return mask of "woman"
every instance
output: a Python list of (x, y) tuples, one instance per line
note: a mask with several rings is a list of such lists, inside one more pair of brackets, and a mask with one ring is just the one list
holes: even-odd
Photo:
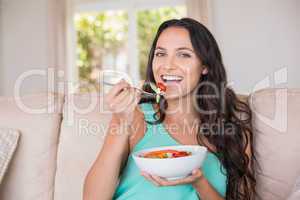
[[(86, 178), (84, 193), (84, 200), (100, 199), (135, 200), (139, 199), (206, 200), (244, 200), (253, 199), (255, 192), (255, 179), (253, 167), (254, 159), (252, 143), (251, 118), (251, 112), (248, 106), (237, 98), (233, 90), (227, 87), (227, 78), (220, 51), (214, 38), (205, 26), (190, 18), (178, 19), (163, 22), (159, 28), (150, 51), (147, 69), (147, 77), (143, 89), (152, 93), (148, 83), (164, 83), (166, 90), (159, 103), (147, 98), (141, 98), (139, 91), (132, 88), (123, 80), (111, 89), (106, 99), (113, 113), (108, 133), (101, 151)], [(132, 153), (139, 150), (157, 146), (176, 145), (205, 145), (209, 151), (208, 155), (201, 169), (195, 169), (191, 175), (183, 179), (168, 181), (160, 177), (139, 171), (132, 158)], [(118, 183), (119, 174), (121, 175), (119, 185)]]

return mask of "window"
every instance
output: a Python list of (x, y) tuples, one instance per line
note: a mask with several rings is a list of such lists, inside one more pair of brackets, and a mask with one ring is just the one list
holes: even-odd
[(145, 79), (146, 75), (146, 67), (148, 59), (148, 55), (150, 50), (151, 45), (157, 30), (160, 24), (164, 21), (173, 18), (180, 18), (185, 16), (186, 10), (184, 6), (177, 6), (175, 7), (162, 7), (154, 9), (139, 10), (137, 13), (138, 18), (137, 16), (138, 39), (139, 61), (139, 74), (141, 78), (141, 79)]
[(101, 91), (99, 82), (101, 71), (110, 70), (126, 73), (131, 79), (133, 84), (137, 84), (140, 80), (145, 78), (145, 74), (149, 50), (157, 29), (160, 24), (167, 19), (176, 18), (180, 18), (186, 16), (186, 10), (185, 1), (181, 0), (158, 0), (149, 2), (144, 0), (133, 0), (129, 1), (115, 1), (84, 4), (77, 5), (74, 15), (74, 29), (76, 33), (76, 50), (74, 75), (73, 80), (79, 80), (79, 91), (82, 92), (93, 90)]
[(75, 15), (75, 29), (77, 33), (76, 66), (78, 72), (81, 89), (88, 89), (87, 86), (93, 85), (99, 91), (99, 86), (98, 82), (101, 69), (102, 70), (113, 70), (128, 73), (127, 69), (128, 67), (128, 58), (127, 54), (128, 50), (128, 17), (127, 13), (121, 10), (112, 10), (112, 11), (81, 13)]

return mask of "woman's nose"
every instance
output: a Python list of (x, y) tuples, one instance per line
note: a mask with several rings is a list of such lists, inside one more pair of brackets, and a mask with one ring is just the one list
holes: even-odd
[(171, 56), (167, 58), (164, 66), (165, 69), (171, 69), (176, 68), (176, 65), (175, 60), (173, 56)]

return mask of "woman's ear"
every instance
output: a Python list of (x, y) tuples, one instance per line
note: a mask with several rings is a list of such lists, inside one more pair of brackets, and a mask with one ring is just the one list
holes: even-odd
[(206, 66), (202, 66), (205, 68), (202, 70), (202, 75), (206, 75), (208, 72), (208, 70)]

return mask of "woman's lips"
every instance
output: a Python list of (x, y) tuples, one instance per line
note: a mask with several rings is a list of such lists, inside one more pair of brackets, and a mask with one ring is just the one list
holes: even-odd
[(179, 85), (181, 81), (164, 81), (164, 83), (166, 86), (175, 85)]
[(160, 78), (162, 82), (166, 85), (178, 85), (183, 79), (183, 77), (182, 76), (174, 75), (168, 75), (164, 74), (166, 75), (161, 75)]
[(179, 86), (182, 81), (183, 80), (177, 81), (166, 81), (162, 80), (163, 84), (166, 86), (167, 90), (171, 88), (178, 87), (179, 87)]

